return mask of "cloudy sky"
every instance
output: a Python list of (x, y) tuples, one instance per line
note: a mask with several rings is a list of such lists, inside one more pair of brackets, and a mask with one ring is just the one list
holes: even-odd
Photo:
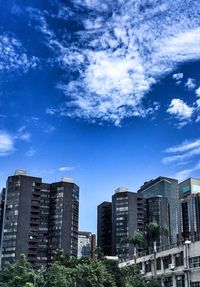
[(200, 177), (200, 76), (199, 72), (200, 60), (200, 4), (198, 0), (61, 0), (32, 1), (12, 0), (6, 1), (0, 0), (0, 187), (5, 186), (7, 176), (12, 175), (15, 169), (25, 169), (32, 175), (43, 177), (44, 181), (56, 181), (65, 176), (72, 177), (80, 187), (80, 229), (96, 231), (96, 205), (105, 200), (110, 200), (115, 189), (120, 186), (124, 186), (135, 192), (147, 180), (161, 175), (175, 177), (181, 181), (189, 176)]

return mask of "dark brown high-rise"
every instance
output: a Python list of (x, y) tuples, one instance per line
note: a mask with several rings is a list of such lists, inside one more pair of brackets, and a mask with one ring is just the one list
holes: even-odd
[(28, 176), (26, 172), (22, 171), (17, 171), (14, 176), (8, 177), (5, 193), (5, 201), (2, 219), (1, 254), (1, 263), (3, 267), (19, 257), (20, 254), (25, 254), (30, 262), (34, 265), (48, 265), (53, 258), (53, 252), (58, 249), (62, 250), (71, 255), (77, 256), (78, 232), (79, 196), (79, 187), (67, 178), (63, 178), (60, 182), (50, 184), (48, 183), (43, 183), (41, 178), (37, 177)]

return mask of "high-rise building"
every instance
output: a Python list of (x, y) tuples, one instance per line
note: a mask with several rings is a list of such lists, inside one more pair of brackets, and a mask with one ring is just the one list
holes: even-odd
[(49, 264), (53, 256), (53, 252), (57, 249), (61, 249), (66, 253), (77, 256), (78, 230), (79, 193), (79, 187), (75, 184), (66, 178), (57, 183), (47, 184), (49, 183), (43, 183), (41, 178), (37, 177), (28, 176), (25, 171), (16, 171), (14, 176), (8, 177), (5, 193), (4, 215), (3, 217), (1, 245), (2, 259), (2, 268), (19, 257), (22, 253), (26, 255), (30, 263), (34, 265), (45, 265)]
[(132, 236), (135, 231), (139, 231), (143, 232), (145, 225), (145, 201), (142, 195), (137, 193), (130, 192), (125, 188), (118, 188), (115, 193), (112, 197), (112, 255), (117, 256), (120, 258), (127, 258), (133, 255), (133, 246), (129, 242)]
[(63, 178), (60, 182), (50, 184), (50, 198), (49, 221), (49, 249), (52, 257), (55, 250), (60, 249), (66, 253), (72, 255), (76, 257), (78, 249), (78, 231), (79, 209), (79, 187), (67, 178)]
[(95, 234), (90, 233), (92, 232), (79, 231), (78, 234), (78, 258), (84, 257), (95, 258), (96, 241), (96, 237)]
[[(4, 210), (5, 198), (5, 193), (6, 189), (4, 188), (3, 188), (1, 193), (0, 194), (0, 242), (1, 244), (2, 229), (4, 215), (3, 217), (4, 214)], [(1, 245), (0, 247), (0, 253), (1, 251)], [(0, 255), (1, 257), (1, 252)]]
[(106, 256), (111, 256), (112, 250), (112, 203), (110, 202), (104, 202), (100, 204), (97, 209), (97, 247), (101, 249), (102, 253)]
[[(167, 199), (161, 196), (154, 196), (156, 197), (151, 197), (147, 199), (146, 200), (146, 217), (147, 223), (152, 222), (156, 222), (161, 226), (165, 227), (167, 228), (170, 234), (170, 221), (169, 208), (169, 204)], [(160, 239), (157, 240), (157, 245), (168, 245), (169, 243), (169, 241), (168, 236), (160, 236)], [(153, 246), (153, 242), (152, 242), (148, 244)]]
[[(162, 177), (161, 176), (157, 178), (144, 183), (138, 191), (138, 193), (143, 195), (146, 199), (157, 196), (161, 196), (166, 199), (167, 199), (168, 203), (168, 207), (169, 213), (164, 214), (161, 211), (160, 216), (160, 222), (168, 222), (168, 214), (169, 216), (169, 224), (170, 225), (166, 226), (170, 232), (169, 237), (170, 242), (172, 243), (177, 241), (177, 228), (178, 230), (177, 221), (177, 209), (179, 197), (178, 196), (178, 182), (177, 180), (172, 178)], [(161, 216), (165, 218), (162, 219)]]
[(190, 178), (179, 184), (179, 195), (180, 197), (178, 213), (178, 229), (179, 239), (180, 241), (184, 241), (190, 238), (190, 239), (195, 240), (200, 240), (200, 179)]

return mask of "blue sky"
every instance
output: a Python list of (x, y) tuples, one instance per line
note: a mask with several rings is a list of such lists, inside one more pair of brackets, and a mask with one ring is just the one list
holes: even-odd
[(80, 229), (96, 231), (96, 206), (104, 200), (110, 200), (115, 189), (120, 186), (124, 186), (135, 192), (147, 180), (162, 175), (175, 177), (182, 180), (190, 176), (199, 177), (200, 165), (200, 77), (199, 73), (200, 57), (200, 5), (198, 0), (141, 1), (137, 0), (75, 0), (21, 1), (10, 0), (0, 2), (0, 187), (5, 186), (6, 177), (14, 173), (14, 169), (26, 169), (30, 175), (41, 176), (44, 181), (56, 181), (65, 176), (72, 177), (80, 187)]

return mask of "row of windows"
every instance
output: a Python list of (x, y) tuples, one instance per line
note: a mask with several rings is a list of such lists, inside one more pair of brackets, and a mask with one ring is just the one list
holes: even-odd
[(128, 211), (128, 207), (117, 207), (116, 209), (117, 213), (119, 211)]
[(5, 240), (16, 239), (16, 235), (4, 235), (3, 239)]
[(13, 257), (14, 258), (15, 257), (15, 253), (11, 253), (9, 254), (2, 254), (3, 259), (4, 258), (8, 258)]
[(191, 268), (195, 268), (200, 267), (200, 256), (196, 257), (194, 257), (189, 259), (189, 267)]
[(127, 195), (126, 197), (117, 197), (116, 199), (117, 201), (128, 200), (128, 199)]
[(198, 282), (192, 282), (190, 283), (190, 287), (200, 287), (200, 281), (196, 281)]

